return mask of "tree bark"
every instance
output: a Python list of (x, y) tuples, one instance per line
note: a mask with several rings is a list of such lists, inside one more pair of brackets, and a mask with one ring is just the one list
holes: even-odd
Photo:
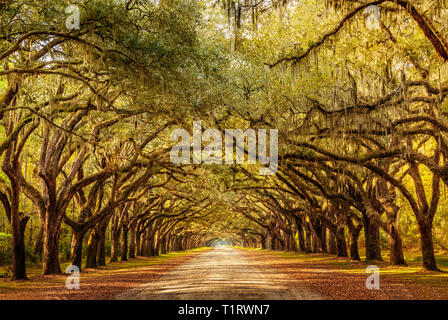
[(98, 266), (97, 259), (97, 255), (99, 238), (95, 228), (91, 231), (88, 242), (87, 246), (86, 263), (85, 268), (97, 268)]
[(136, 230), (136, 256), (142, 256), (143, 254), (142, 248), (143, 238), (142, 239), (143, 234), (141, 232), (137, 232)]
[(438, 271), (438, 270), (435, 258), (433, 242), (432, 235), (432, 225), (425, 224), (419, 224), (419, 228), (421, 243), (422, 256), (424, 269), (431, 271)]
[(305, 245), (305, 252), (307, 253), (311, 253), (312, 249), (311, 229), (309, 222), (305, 221), (305, 234), (306, 238)]
[(127, 255), (128, 257), (128, 229), (129, 231), (127, 224), (124, 224), (122, 228), (122, 242), (121, 261), (126, 261), (128, 260)]
[(312, 238), (312, 253), (322, 252), (320, 251), (322, 251), (321, 247), (322, 248), (320, 240), (318, 236), (318, 232), (316, 229), (316, 228), (315, 224), (311, 223), (310, 223)]
[(352, 260), (356, 260), (358, 261), (362, 260), (360, 258), (358, 244), (358, 240), (360, 233), (361, 230), (360, 229), (358, 230), (354, 230), (350, 232), (350, 257)]
[(130, 230), (129, 253), (129, 258), (135, 258), (136, 256), (137, 241), (136, 234), (136, 229), (135, 231), (136, 226), (132, 224), (131, 225), (129, 232)]
[(112, 235), (111, 244), (111, 253), (110, 262), (117, 262), (120, 253), (119, 250), (120, 245), (119, 236), (113, 234), (115, 233), (113, 232), (110, 234)]
[(266, 249), (271, 250), (272, 248), (272, 236), (269, 231), (266, 231), (266, 234), (264, 238), (264, 249)]
[(305, 245), (304, 232), (302, 222), (298, 219), (296, 219), (297, 232), (298, 236), (298, 244), (300, 251), (305, 252)]
[(12, 214), (11, 220), (12, 230), (12, 239), (13, 261), (13, 279), (17, 280), (22, 279), (27, 279), (26, 268), (25, 240), (25, 233), (26, 225), (30, 217), (22, 213), (17, 214)]
[(117, 262), (120, 254), (119, 252), (120, 242), (120, 220), (119, 213), (121, 213), (122, 209), (120, 208), (119, 210), (114, 213), (112, 218), (111, 221), (110, 236), (111, 234), (111, 253), (110, 262)]
[(40, 260), (42, 260), (43, 248), (43, 237), (44, 233), (43, 226), (43, 222), (40, 227), (38, 235), (34, 245), (34, 249), (33, 251), (35, 255), (39, 257)]
[(366, 215), (368, 214), (363, 214), (364, 229), (365, 237), (366, 259), (368, 261), (372, 260), (383, 261), (381, 254), (380, 240), (379, 231), (379, 226), (372, 221), (373, 220)]
[(106, 262), (105, 245), (106, 233), (107, 223), (106, 226), (104, 229), (100, 230), (99, 235), (98, 243), (97, 258), (98, 266), (106, 266)]
[(339, 227), (336, 233), (336, 240), (337, 252), (337, 256), (342, 257), (348, 257), (346, 240), (345, 237), (344, 227), (340, 228)]
[(358, 261), (362, 260), (360, 258), (358, 244), (358, 240), (362, 227), (362, 225), (360, 219), (356, 218), (357, 223), (359, 224), (355, 225), (353, 221), (355, 218), (348, 216), (347, 217), (347, 224), (349, 232), (350, 238), (350, 256), (352, 260), (356, 260)]
[(328, 229), (329, 233), (328, 244), (329, 242), (328, 247), (329, 247), (328, 252), (331, 254), (337, 254), (337, 249), (335, 233), (330, 229)]
[(77, 266), (81, 272), (82, 258), (82, 248), (83, 240), (85, 235), (85, 231), (80, 228), (72, 228), (72, 236), (71, 243), (70, 260), (71, 264)]
[(389, 224), (389, 230), (388, 235), (390, 250), (390, 264), (395, 265), (407, 265), (406, 261), (405, 260), (403, 251), (402, 242), (397, 226), (395, 224), (391, 224), (390, 226)]
[[(154, 256), (159, 256), (160, 254), (160, 239), (159, 239), (155, 237), (154, 240)], [(190, 245), (191, 247), (191, 244)]]
[(59, 229), (60, 223), (56, 221), (56, 214), (51, 211), (53, 210), (48, 210), (45, 215), (46, 217), (45, 221), (44, 236), (43, 269), (42, 273), (45, 275), (52, 274), (56, 274), (61, 273), (60, 267), (59, 256)]

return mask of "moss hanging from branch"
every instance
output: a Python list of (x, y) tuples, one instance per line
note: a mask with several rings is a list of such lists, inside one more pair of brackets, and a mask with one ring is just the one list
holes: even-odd
[[(428, 18), (407, 0), (377, 0), (379, 1), (374, 1), (358, 6), (347, 14), (344, 17), (335, 28), (321, 37), (321, 39), (315, 42), (304, 52), (299, 55), (281, 58), (273, 63), (264, 63), (272, 68), (285, 61), (290, 62), (298, 62), (304, 59), (313, 51), (327, 42), (330, 37), (336, 36), (349, 21), (359, 13), (363, 11), (368, 7), (373, 5), (378, 6), (387, 2), (392, 2), (398, 5), (399, 7), (404, 9), (413, 18), (439, 55), (441, 57), (446, 61), (448, 60), (448, 42), (439, 32)], [(334, 6), (338, 6), (337, 4), (333, 4)]]

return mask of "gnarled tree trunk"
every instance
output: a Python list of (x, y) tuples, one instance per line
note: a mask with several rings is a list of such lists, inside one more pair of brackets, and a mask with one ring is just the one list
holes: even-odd
[(42, 272), (44, 275), (61, 273), (60, 267), (59, 256), (59, 232), (60, 222), (56, 220), (57, 215), (50, 210), (45, 213), (45, 217), (46, 216), (44, 228), (43, 268)]
[(345, 237), (344, 227), (342, 226), (343, 227), (339, 227), (336, 233), (336, 240), (337, 252), (337, 256), (342, 257), (348, 257), (346, 240)]
[(363, 214), (364, 231), (365, 237), (366, 259), (368, 261), (372, 260), (383, 261), (381, 254), (380, 239), (379, 230), (379, 226), (372, 221), (373, 220), (366, 215), (368, 214)]
[(427, 270), (435, 271), (438, 270), (435, 258), (433, 242), (432, 233), (432, 224), (425, 224), (421, 223), (423, 224), (419, 224), (419, 228), (421, 244), (422, 257), (423, 263), (423, 267)]
[(70, 251), (70, 260), (71, 264), (77, 266), (81, 271), (82, 257), (82, 248), (83, 240), (85, 235), (85, 231), (81, 228), (72, 228), (71, 250)]

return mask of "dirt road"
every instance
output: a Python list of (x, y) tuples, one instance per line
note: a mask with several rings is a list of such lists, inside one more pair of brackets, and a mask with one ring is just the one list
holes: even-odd
[(248, 258), (248, 253), (241, 250), (225, 247), (217, 247), (215, 249), (196, 256), (184, 264), (178, 266), (155, 281), (134, 288), (117, 295), (114, 299), (161, 300), (199, 300), (208, 299), (212, 300), (261, 299), (277, 300), (286, 299), (322, 299), (324, 298), (306, 288), (295, 285), (291, 286), (288, 274), (279, 272), (275, 269), (269, 270), (262, 270), (257, 267), (257, 262)]
[(7, 279), (0, 279), (0, 299), (17, 300), (98, 300), (121, 299), (187, 299), (192, 300), (215, 299), (229, 300), (244, 299), (289, 299), (368, 300), (439, 299), (448, 300), (448, 278), (445, 272), (422, 272), (415, 261), (410, 267), (391, 266), (386, 262), (376, 262), (381, 271), (380, 290), (369, 290), (365, 287), (368, 274), (364, 271), (370, 263), (362, 261), (353, 261), (327, 254), (286, 253), (266, 250), (248, 250), (232, 248), (202, 248), (202, 249), (168, 254), (157, 257), (140, 257), (127, 261), (115, 262), (105, 267), (85, 270), (81, 273), (80, 290), (67, 290), (65, 284), (67, 275), (63, 274), (42, 276), (37, 274), (24, 281), (11, 281)]

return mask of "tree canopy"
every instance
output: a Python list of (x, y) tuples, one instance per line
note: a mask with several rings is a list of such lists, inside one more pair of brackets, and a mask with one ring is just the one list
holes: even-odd
[[(446, 1), (406, 0), (351, 1), (311, 0), (160, 0), (28, 1), (3, 1), (0, 5), (0, 233), (2, 242), (10, 241), (14, 279), (26, 278), (26, 262), (35, 256), (41, 261), (43, 274), (60, 273), (60, 260), (68, 260), (79, 268), (105, 265), (108, 248), (112, 261), (187, 249), (221, 241), (246, 246), (310, 252), (327, 252), (360, 260), (363, 255), (368, 260), (382, 260), (387, 249), (391, 264), (406, 265), (404, 249), (419, 243), (425, 270), (437, 270), (436, 251), (448, 249), (448, 200), (444, 191), (448, 183), (448, 9)], [(274, 175), (260, 175), (260, 160), (255, 164), (171, 163), (170, 151), (176, 142), (170, 139), (173, 130), (181, 128), (193, 135), (194, 121), (201, 121), (201, 132), (214, 127), (224, 134), (225, 129), (278, 129), (278, 169)], [(68, 29), (66, 8), (74, 4), (79, 10), (79, 28)]]

